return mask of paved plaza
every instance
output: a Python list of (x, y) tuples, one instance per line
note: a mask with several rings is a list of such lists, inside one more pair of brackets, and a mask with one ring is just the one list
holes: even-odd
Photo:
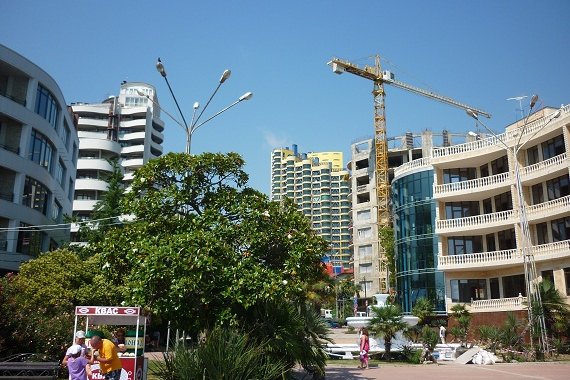
[(388, 380), (405, 380), (409, 379), (418, 380), (441, 380), (445, 379), (480, 380), (532, 379), (551, 380), (570, 380), (570, 362), (534, 363), (502, 363), (491, 365), (481, 366), (470, 364), (464, 365), (447, 362), (445, 364), (411, 365), (386, 364), (382, 363), (366, 370), (333, 364), (327, 365), (326, 380), (373, 380), (377, 379)]

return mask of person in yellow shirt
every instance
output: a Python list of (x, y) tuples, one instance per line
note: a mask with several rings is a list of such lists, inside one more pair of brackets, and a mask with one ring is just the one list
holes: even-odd
[(111, 341), (97, 336), (93, 336), (90, 341), (91, 347), (98, 352), (98, 356), (94, 358), (99, 361), (101, 374), (105, 376), (105, 380), (119, 380), (120, 378), (122, 367), (121, 361), (118, 355), (116, 345)]

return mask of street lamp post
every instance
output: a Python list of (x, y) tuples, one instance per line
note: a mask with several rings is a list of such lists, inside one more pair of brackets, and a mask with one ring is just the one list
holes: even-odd
[[(521, 178), (520, 165), (518, 159), (518, 155), (523, 146), (529, 141), (544, 127), (561, 114), (560, 109), (553, 113), (544, 125), (536, 130), (527, 140), (521, 143), (522, 138), (525, 132), (530, 114), (538, 99), (538, 95), (534, 95), (531, 100), (529, 113), (520, 128), (518, 139), (513, 146), (509, 146), (500, 138), (485, 124), (479, 119), (477, 113), (469, 109), (466, 110), (467, 114), (473, 118), (495, 137), (494, 138), (502, 144), (501, 148), (506, 150), (508, 155), (511, 155), (514, 162), (514, 176), (517, 193), (519, 221), (519, 227), (522, 234), (522, 249), (524, 268), (526, 292), (528, 297), (527, 302), (528, 315), (531, 333), (531, 337), (530, 341), (532, 350), (534, 336), (536, 332), (539, 338), (539, 346), (543, 353), (548, 353), (548, 343), (543, 311), (542, 310), (542, 302), (537, 280), (537, 273), (533, 254), (531, 250), (531, 236), (527, 217)], [(494, 142), (495, 146), (500, 146)]]
[[(185, 130), (186, 138), (186, 143), (185, 150), (186, 154), (190, 154), (191, 150), (191, 141), (193, 133), (200, 127), (219, 115), (241, 102), (245, 100), (249, 100), (253, 96), (253, 92), (248, 92), (239, 97), (236, 101), (216, 113), (201, 123), (199, 122), (202, 115), (221, 86), (231, 75), (231, 70), (226, 70), (222, 73), (217, 86), (196, 118), (196, 111), (201, 107), (199, 103), (195, 102), (193, 106), (193, 112), (191, 122), (192, 123), (188, 124), (180, 107), (176, 97), (169, 82), (165, 68), (160, 58), (159, 57), (156, 66), (157, 70), (165, 80), (172, 97), (174, 100), (177, 108), (182, 119), (182, 123), (180, 122), (170, 114), (163, 110), (166, 114)], [(139, 91), (139, 95), (144, 96), (156, 105), (160, 107), (156, 102), (147, 95)]]

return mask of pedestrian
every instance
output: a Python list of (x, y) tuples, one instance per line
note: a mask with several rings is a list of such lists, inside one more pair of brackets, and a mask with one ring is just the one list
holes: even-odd
[(445, 341), (446, 329), (442, 324), (440, 327), (439, 336), (442, 344), (445, 344)]
[(87, 348), (85, 344), (85, 332), (81, 330), (80, 330), (76, 332), (75, 336), (74, 345), (73, 345), (69, 347), (62, 361), (62, 366), (67, 366), (67, 364), (68, 360), (71, 355), (70, 349), (76, 345), (80, 346), (82, 348), (81, 352), (81, 356), (85, 356), (85, 352)]
[(360, 363), (359, 368), (366, 369), (368, 369), (368, 365), (369, 357), (368, 355), (370, 348), (368, 331), (365, 327), (361, 329), (360, 344), (360, 356), (359, 354)]
[(91, 375), (91, 370), (90, 365), (93, 364), (93, 360), (92, 356), (89, 360), (81, 354), (85, 352), (82, 346), (75, 344), (68, 348), (69, 356), (66, 364), (68, 369), (69, 375), (69, 380), (87, 380)]
[(90, 341), (91, 347), (95, 350), (92, 355), (93, 355), (94, 359), (99, 361), (101, 374), (104, 375), (105, 380), (119, 380), (121, 375), (122, 366), (120, 358), (119, 358), (116, 345), (110, 340), (102, 338), (98, 336), (93, 336)]

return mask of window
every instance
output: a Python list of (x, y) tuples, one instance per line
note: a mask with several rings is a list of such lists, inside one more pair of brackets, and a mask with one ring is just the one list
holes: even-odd
[(511, 210), (513, 209), (511, 193), (510, 192), (506, 192), (501, 194), (494, 197), (495, 203), (495, 208), (496, 212), (506, 211)]
[(544, 196), (543, 185), (544, 184), (540, 183), (539, 184), (533, 185), (531, 189), (533, 205), (539, 204), (544, 202)]
[(487, 198), (482, 201), (483, 207), (483, 213), (485, 214), (489, 214), (493, 212), (492, 206), (492, 202), (491, 198)]
[(500, 297), (499, 284), (499, 279), (497, 278), (491, 278), (489, 279), (490, 291), (490, 298), (493, 299), (499, 299)]
[(482, 300), (487, 299), (486, 292), (486, 279), (469, 279), (467, 280), (451, 280), (451, 296), (453, 302), (463, 302), (467, 303), (473, 300)]
[(526, 296), (526, 292), (525, 283), (526, 285), (524, 274), (509, 276), (502, 278), (503, 288), (503, 297), (506, 298), (516, 297), (520, 295)]
[(533, 146), (527, 150), (527, 163), (528, 165), (532, 165), (538, 163), (540, 159), (538, 155), (539, 149), (538, 151), (538, 146)]
[(492, 161), (491, 164), (492, 174), (494, 175), (504, 173), (508, 171), (508, 161), (507, 156), (504, 156), (500, 158)]
[(364, 256), (368, 256), (372, 255), (372, 245), (366, 245), (362, 246), (359, 246), (358, 248), (358, 252), (359, 256), (363, 257)]
[(566, 217), (560, 219), (552, 220), (551, 224), (552, 227), (553, 242), (566, 240), (570, 239), (570, 217)]
[(496, 249), (495, 238), (494, 234), (490, 234), (486, 235), (486, 241), (487, 247), (486, 251), (489, 252), (495, 251)]
[(28, 156), (30, 160), (37, 163), (51, 172), (52, 157), (55, 150), (53, 146), (46, 136), (37, 131), (33, 128), (31, 135)]
[(457, 255), (478, 253), (483, 251), (482, 240), (481, 236), (458, 236), (456, 237), (450, 237), (448, 240), (448, 255)]
[(362, 274), (368, 274), (372, 273), (372, 264), (370, 263), (366, 263), (368, 264), (360, 264), (359, 267), (359, 272)]
[(540, 223), (536, 225), (537, 237), (537, 244), (539, 245), (546, 244), (548, 241), (548, 227), (546, 222), (542, 223)]
[(447, 202), (446, 205), (446, 219), (453, 219), (462, 218), (466, 217), (479, 215), (479, 202)]
[(476, 168), (458, 168), (456, 169), (444, 169), (443, 173), (443, 177), (444, 183), (452, 183), (470, 180), (476, 178)]
[(548, 198), (548, 200), (552, 200), (560, 198), (565, 196), (570, 195), (569, 176), (565, 175), (548, 181), (546, 183)]
[(65, 184), (64, 182), (66, 174), (66, 169), (64, 164), (62, 160), (60, 158), (56, 167), (55, 177), (58, 183), (64, 188)]
[(364, 228), (358, 229), (358, 237), (361, 238), (370, 238), (372, 235), (372, 228), (370, 227), (366, 227), (368, 228)]
[(57, 127), (57, 122), (59, 111), (59, 107), (55, 98), (50, 91), (41, 85), (38, 85), (37, 92), (35, 110), (36, 113), (46, 119), (55, 130)]
[(515, 233), (514, 229), (508, 229), (510, 230), (499, 231), (498, 233), (499, 249), (501, 250), (505, 250), (512, 249), (516, 248), (516, 240)]
[(547, 270), (541, 272), (542, 281), (548, 281), (553, 284), (554, 284), (554, 277), (553, 270)]
[(27, 206), (40, 212), (47, 216), (47, 210), (49, 194), (48, 188), (38, 181), (32, 178), (27, 176), (25, 182), (22, 201), (23, 205)]
[(561, 154), (565, 152), (564, 141), (563, 137), (564, 136), (560, 135), (543, 143), (542, 142), (543, 161), (553, 157)]
[(17, 252), (23, 254), (32, 256), (36, 256), (40, 253), (42, 249), (43, 241), (45, 238), (45, 233), (39, 231), (34, 229), (28, 228), (31, 226), (25, 223), (20, 223), (21, 228), (18, 233), (17, 244)]
[(56, 223), (60, 223), (61, 222), (62, 214), (62, 207), (58, 201), (56, 200), (54, 200), (54, 202), (52, 210), (52, 218)]
[(363, 210), (357, 212), (357, 220), (360, 221), (370, 220), (371, 218), (371, 214), (370, 210)]
[(488, 164), (487, 164), (480, 166), (480, 176), (481, 178), (490, 176), (489, 175), (489, 169)]

